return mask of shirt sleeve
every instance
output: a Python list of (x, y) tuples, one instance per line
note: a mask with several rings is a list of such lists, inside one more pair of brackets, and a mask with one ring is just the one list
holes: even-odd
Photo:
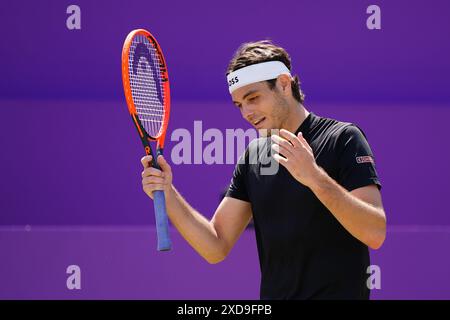
[(246, 176), (248, 169), (248, 165), (246, 161), (244, 161), (247, 154), (247, 150), (241, 157), (235, 167), (231, 181), (228, 189), (225, 195), (227, 197), (235, 198), (240, 200), (250, 202), (249, 200), (246, 183)]
[(377, 186), (380, 191), (381, 188), (381, 184), (379, 180), (375, 165), (375, 160), (371, 149), (365, 135), (362, 130), (355, 125), (351, 124), (345, 128), (338, 138), (339, 167), (338, 168), (338, 183), (349, 191), (362, 187), (373, 184)]

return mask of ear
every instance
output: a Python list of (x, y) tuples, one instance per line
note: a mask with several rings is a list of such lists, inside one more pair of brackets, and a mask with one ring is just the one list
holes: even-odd
[(277, 79), (277, 84), (278, 88), (281, 92), (286, 93), (290, 92), (291, 84), (291, 78), (289, 75), (283, 74), (281, 75), (279, 75)]

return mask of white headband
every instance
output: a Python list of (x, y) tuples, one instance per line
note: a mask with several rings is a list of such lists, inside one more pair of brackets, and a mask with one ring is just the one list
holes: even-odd
[(237, 89), (244, 86), (249, 84), (267, 80), (275, 79), (282, 74), (286, 74), (290, 76), (290, 71), (283, 62), (277, 61), (268, 61), (270, 62), (265, 62), (251, 65), (237, 70), (227, 75), (227, 78), (229, 89), (230, 94)]

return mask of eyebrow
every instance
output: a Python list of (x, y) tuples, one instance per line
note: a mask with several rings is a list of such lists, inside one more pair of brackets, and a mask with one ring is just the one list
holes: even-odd
[[(258, 89), (254, 89), (249, 91), (243, 96), (242, 100), (245, 100), (248, 96), (257, 92), (258, 92)], [(235, 105), (240, 104), (238, 102), (234, 101), (233, 102)]]

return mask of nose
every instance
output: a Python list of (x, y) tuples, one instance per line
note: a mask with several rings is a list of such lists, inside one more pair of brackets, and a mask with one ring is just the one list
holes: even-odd
[(243, 104), (241, 108), (241, 113), (243, 117), (244, 118), (248, 121), (251, 122), (252, 116), (253, 118), (254, 110), (247, 105), (245, 104)]

